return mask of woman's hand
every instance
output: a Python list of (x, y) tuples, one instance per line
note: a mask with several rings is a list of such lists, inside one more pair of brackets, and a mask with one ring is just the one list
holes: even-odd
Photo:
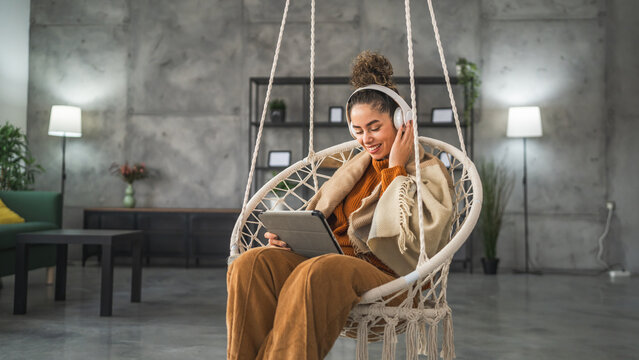
[(286, 250), (291, 250), (285, 242), (280, 240), (279, 239), (278, 235), (268, 232), (266, 232), (264, 236), (269, 240), (269, 245), (267, 246), (277, 247)]
[(410, 156), (413, 152), (413, 143), (414, 139), (413, 128), (413, 120), (410, 120), (408, 123), (403, 125), (397, 132), (396, 137), (391, 149), (389, 156), (389, 168), (391, 168), (399, 165), (404, 166), (407, 164)]

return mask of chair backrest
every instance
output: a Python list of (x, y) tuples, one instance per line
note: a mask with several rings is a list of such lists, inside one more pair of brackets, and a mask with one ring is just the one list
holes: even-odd
[[(243, 218), (238, 218), (232, 236), (231, 247), (237, 246), (237, 250), (241, 253), (253, 247), (267, 245), (262, 235), (265, 229), (256, 214), (256, 210), (304, 210), (308, 201), (325, 181), (329, 179), (336, 168), (340, 166), (362, 150), (358, 142), (354, 140), (317, 152), (313, 162), (306, 158), (281, 171), (258, 190), (248, 202)], [(440, 258), (450, 258), (461, 246), (472, 230), (478, 218), (481, 199), (481, 184), (473, 163), (458, 149), (449, 144), (432, 138), (420, 137), (419, 141), (426, 151), (443, 160), (453, 180), (456, 206), (450, 238), (450, 243), (436, 255)], [(421, 275), (431, 272), (445, 261), (440, 260), (438, 264), (430, 263), (427, 269), (418, 269)], [(459, 233), (463, 226), (465, 231)]]

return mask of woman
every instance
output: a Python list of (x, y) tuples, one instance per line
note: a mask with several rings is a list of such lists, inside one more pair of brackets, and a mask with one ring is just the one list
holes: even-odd
[[(329, 351), (345, 323), (350, 311), (359, 301), (362, 294), (415, 269), (419, 254), (419, 222), (416, 197), (412, 118), (396, 129), (392, 119), (399, 104), (383, 91), (360, 88), (370, 85), (380, 85), (397, 92), (391, 77), (393, 72), (390, 62), (381, 54), (364, 51), (354, 60), (351, 82), (357, 90), (350, 96), (346, 109), (348, 124), (352, 134), (365, 150), (340, 167), (308, 203), (307, 210), (319, 210), (326, 216), (335, 236), (345, 255), (330, 254), (309, 259), (294, 253), (275, 234), (266, 233), (270, 246), (247, 251), (232, 263), (227, 274), (228, 298), (227, 311), (228, 345), (228, 359), (322, 359)], [(427, 254), (432, 256), (443, 247), (448, 239), (452, 214), (452, 182), (441, 161), (420, 149), (421, 186), (423, 196)]]

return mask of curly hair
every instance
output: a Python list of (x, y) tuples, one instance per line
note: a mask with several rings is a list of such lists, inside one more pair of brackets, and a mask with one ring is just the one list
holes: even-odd
[(389, 60), (384, 56), (377, 52), (373, 52), (369, 50), (365, 50), (359, 54), (353, 61), (351, 75), (351, 84), (355, 89), (373, 84), (384, 86), (392, 89), (397, 92), (397, 88), (392, 78), (393, 72), (393, 68)]
[[(398, 93), (396, 85), (392, 78), (393, 70), (391, 63), (386, 57), (377, 52), (366, 50), (360, 53), (353, 61), (350, 82), (354, 89), (356, 89), (370, 85), (379, 85), (387, 87)], [(347, 118), (350, 122), (350, 113), (353, 106), (357, 104), (368, 104), (376, 110), (383, 113), (393, 114), (398, 105), (390, 96), (375, 90), (363, 90), (353, 95), (350, 99), (347, 105)]]

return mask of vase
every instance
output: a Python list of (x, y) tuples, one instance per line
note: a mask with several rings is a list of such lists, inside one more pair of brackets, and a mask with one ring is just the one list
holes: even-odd
[(135, 193), (133, 187), (131, 183), (129, 183), (126, 188), (125, 192), (125, 196), (123, 200), (123, 203), (124, 207), (129, 208), (134, 208), (135, 206), (135, 200), (134, 195)]
[(276, 123), (281, 123), (285, 122), (286, 113), (285, 109), (271, 109), (270, 114), (271, 122)]
[(490, 275), (494, 275), (497, 274), (499, 259), (497, 258), (481, 258), (481, 261), (483, 266), (484, 274)]

